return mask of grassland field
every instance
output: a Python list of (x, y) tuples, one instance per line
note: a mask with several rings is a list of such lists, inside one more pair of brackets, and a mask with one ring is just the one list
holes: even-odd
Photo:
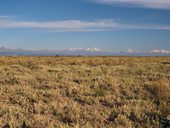
[(170, 57), (0, 57), (0, 127), (13, 128), (166, 128), (170, 127)]

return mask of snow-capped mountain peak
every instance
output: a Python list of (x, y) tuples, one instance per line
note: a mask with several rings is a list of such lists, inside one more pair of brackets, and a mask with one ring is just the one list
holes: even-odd
[(96, 48), (86, 48), (88, 49), (82, 48), (73, 48), (61, 50), (50, 50), (46, 49), (42, 50), (33, 50), (17, 49), (13, 49), (2, 47), (0, 47), (0, 56), (11, 56), (16, 55), (21, 56), (19, 55), (26, 56), (52, 56), (61, 55), (65, 56), (70, 55), (74, 56), (78, 55), (91, 56), (170, 56), (170, 50), (134, 50), (130, 49), (122, 51), (117, 51), (115, 52), (111, 51), (107, 51)]
[(84, 50), (81, 48), (70, 48), (67, 50), (71, 51), (75, 51)]
[(86, 51), (93, 52), (97, 52), (101, 51), (101, 49), (95, 48), (87, 48)]
[(103, 50), (96, 48), (68, 48), (70, 49), (66, 49), (64, 50), (73, 51), (80, 51), (93, 52), (98, 52)]

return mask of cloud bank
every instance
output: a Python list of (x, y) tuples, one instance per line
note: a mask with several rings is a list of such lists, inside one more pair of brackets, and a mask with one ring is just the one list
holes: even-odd
[(170, 9), (170, 0), (93, 0), (98, 3), (113, 5), (124, 6), (138, 7), (147, 8), (162, 9)]
[(17, 21), (9, 19), (2, 19), (1, 17), (0, 22), (0, 29), (8, 29), (21, 28), (32, 29), (49, 31), (54, 32), (86, 32), (105, 31), (110, 31), (120, 29), (137, 29), (142, 30), (140, 29), (155, 30), (170, 30), (170, 25), (141, 25), (143, 24), (135, 25), (123, 24), (115, 22), (113, 19), (107, 19), (92, 21), (71, 20), (57, 21), (38, 22), (30, 21)]
[(4, 20), (0, 20), (0, 28), (27, 28), (38, 29), (42, 29), (51, 31), (62, 32), (77, 31), (82, 32), (80, 31), (84, 32), (93, 31), (106, 31), (111, 30), (120, 26), (117, 22), (116, 24), (113, 20), (107, 19), (103, 19), (105, 20), (88, 21), (73, 20), (57, 21), (39, 22), (27, 22), (29, 21), (22, 22), (18, 21)]

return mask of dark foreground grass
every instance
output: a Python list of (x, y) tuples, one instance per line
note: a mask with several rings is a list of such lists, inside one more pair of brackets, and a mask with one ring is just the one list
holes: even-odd
[(80, 128), (105, 128), (109, 127), (128, 128), (134, 127), (138, 128), (142, 127), (147, 128), (158, 128), (170, 126), (170, 57), (0, 57), (0, 127), (9, 126), (12, 128), (28, 127), (33, 128), (67, 128), (71, 127)]

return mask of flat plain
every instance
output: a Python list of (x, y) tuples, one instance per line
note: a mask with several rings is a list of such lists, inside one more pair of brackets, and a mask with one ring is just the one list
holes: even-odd
[(0, 127), (23, 128), (67, 128), (71, 127), (76, 128), (122, 128), (144, 128), (161, 128), (170, 126), (170, 57), (59, 57), (0, 57)]

